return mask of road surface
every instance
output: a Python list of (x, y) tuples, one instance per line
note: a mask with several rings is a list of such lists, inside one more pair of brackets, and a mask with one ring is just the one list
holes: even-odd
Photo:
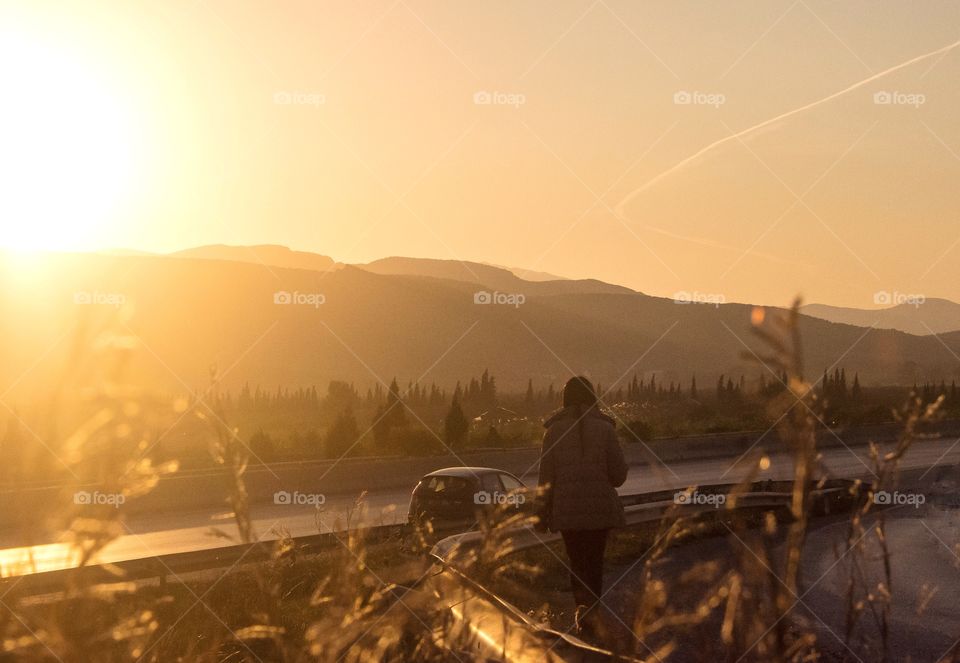
[[(121, 521), (126, 533), (108, 545), (95, 560), (101, 563), (139, 559), (175, 553), (208, 549), (239, 543), (236, 527), (227, 509), (132, 517)], [(255, 531), (261, 539), (276, 539), (281, 528), (294, 537), (347, 529), (348, 514), (355, 509), (357, 495), (329, 495), (321, 508), (308, 505), (256, 505), (251, 508)], [(618, 491), (624, 495), (668, 489), (672, 490), (699, 484), (734, 483), (746, 476), (749, 470), (745, 462), (736, 465), (737, 458), (715, 458), (695, 461), (676, 462), (666, 466), (633, 466), (626, 482)], [(30, 546), (15, 529), (0, 533), (0, 577), (67, 568), (76, 564), (71, 561), (71, 547), (66, 543), (41, 543)], [(372, 487), (365, 495), (364, 508), (349, 517), (350, 526), (400, 523), (406, 520), (409, 495), (411, 489), (379, 491)], [(867, 447), (824, 449), (823, 466), (829, 477), (870, 477), (871, 467)], [(960, 463), (960, 444), (954, 439), (923, 441), (911, 449), (902, 464), (903, 469)], [(785, 455), (771, 456), (769, 467), (758, 474), (757, 479), (788, 479), (792, 477), (792, 457)], [(535, 473), (522, 477), (529, 486), (536, 483)], [(212, 535), (213, 527), (227, 534), (234, 539)]]

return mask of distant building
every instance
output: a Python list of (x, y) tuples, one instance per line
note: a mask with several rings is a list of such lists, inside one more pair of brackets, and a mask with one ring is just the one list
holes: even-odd
[(485, 429), (491, 426), (498, 427), (508, 424), (524, 420), (525, 418), (516, 412), (500, 406), (496, 406), (475, 417), (472, 421), (475, 427)]

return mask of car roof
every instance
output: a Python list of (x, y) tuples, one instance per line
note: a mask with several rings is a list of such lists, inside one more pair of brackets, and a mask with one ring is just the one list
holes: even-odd
[(481, 474), (496, 473), (510, 474), (510, 473), (496, 468), (473, 466), (455, 466), (436, 470), (425, 475), (425, 477), (440, 476), (450, 476), (470, 478)]

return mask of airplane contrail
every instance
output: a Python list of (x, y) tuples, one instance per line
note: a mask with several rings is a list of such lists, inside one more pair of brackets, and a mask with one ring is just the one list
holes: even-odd
[(616, 206), (615, 210), (617, 215), (624, 219), (624, 209), (630, 202), (657, 183), (705, 154), (726, 143), (740, 138), (775, 123), (830, 101), (862, 87), (880, 78), (924, 60), (947, 52), (960, 46), (959, 40), (936, 50), (920, 55), (880, 72), (820, 99), (783, 113), (713, 142), (664, 171), (657, 175), (629, 194)]

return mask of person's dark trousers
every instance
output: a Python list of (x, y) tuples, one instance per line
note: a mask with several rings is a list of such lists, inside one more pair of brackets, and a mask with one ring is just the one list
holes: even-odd
[(591, 607), (599, 600), (603, 593), (603, 564), (608, 532), (607, 528), (597, 530), (565, 530), (561, 532), (570, 563), (571, 585), (575, 601), (579, 605)]

